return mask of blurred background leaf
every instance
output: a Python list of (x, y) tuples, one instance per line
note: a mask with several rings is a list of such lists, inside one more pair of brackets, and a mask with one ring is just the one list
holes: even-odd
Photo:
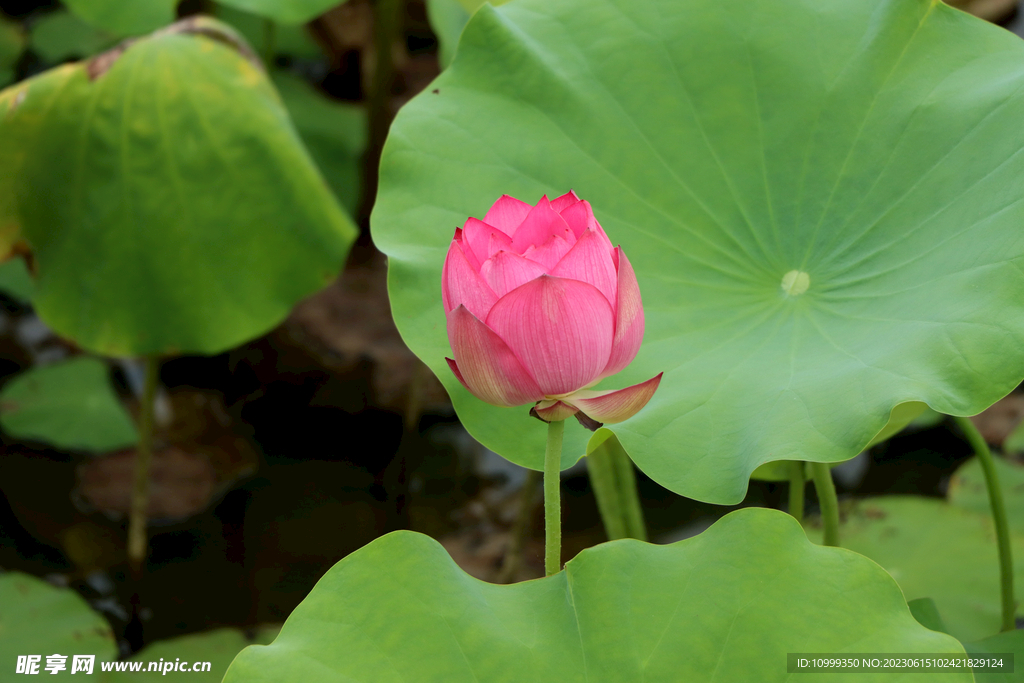
[[(908, 600), (927, 597), (933, 600), (950, 634), (964, 641), (974, 641), (998, 632), (1000, 621), (1000, 590), (997, 571), (998, 566), (995, 536), (990, 515), (963, 509), (942, 500), (911, 496), (885, 496), (860, 500), (845, 509), (840, 535), (842, 546), (870, 558), (882, 566), (899, 584)], [(1024, 536), (1011, 534), (1013, 556), (1024, 559)], [(807, 525), (808, 536), (815, 542), (821, 541), (821, 529), (810, 519)], [(1015, 584), (1024, 585), (1024, 572), (1019, 561), (1015, 568)]]
[[(980, 462), (977, 458), (973, 457), (959, 467), (950, 479), (948, 491), (949, 501), (955, 506), (983, 514), (991, 514), (991, 506), (988, 495), (986, 483)], [(994, 455), (993, 459), (1003, 494), (1009, 526), (1015, 532), (1024, 534), (1024, 467), (1018, 462)], [(1024, 562), (1024, 556), (1017, 556), (1017, 563)]]
[[(271, 642), (279, 630), (276, 626), (262, 627), (250, 636), (237, 628), (224, 628), (158, 641), (134, 654), (126, 661), (150, 663), (162, 660), (172, 662), (179, 661), (188, 662), (190, 666), (196, 662), (211, 662), (209, 672), (187, 672), (188, 680), (198, 683), (220, 683), (228, 667), (236, 655), (249, 644), (265, 644)], [(109, 672), (100, 675), (99, 683), (147, 683), (168, 680), (163, 672), (143, 672), (139, 673)], [(180, 671), (168, 674), (181, 676)]]
[(20, 25), (9, 20), (0, 13), (0, 88), (14, 80), (14, 66), (26, 46), (26, 39)]
[(29, 302), (34, 294), (35, 290), (35, 284), (23, 259), (14, 257), (0, 263), (0, 291), (23, 303)]
[[(286, 55), (293, 57), (312, 59), (323, 57), (323, 52), (319, 45), (312, 39), (304, 25), (272, 21), (272, 40), (275, 54)], [(216, 4), (212, 14), (219, 19), (231, 25), (243, 35), (248, 42), (263, 54), (267, 37), (268, 18), (258, 14), (225, 4)]]
[(948, 630), (943, 621), (934, 600), (926, 597), (908, 601), (908, 606), (912, 614), (919, 623), (934, 631), (948, 633)]
[(994, 654), (1014, 653), (1014, 671), (1010, 673), (974, 673), (976, 683), (1020, 683), (1024, 678), (1024, 674), (1021, 670), (1020, 662), (1024, 661), (1024, 630), (1016, 630), (997, 634), (979, 641), (964, 643), (965, 649), (969, 654), (983, 656)]
[(1015, 453), (1017, 454), (1024, 453), (1024, 421), (1016, 426), (1003, 443), (1003, 449), (1008, 453)]
[(360, 159), (366, 144), (366, 116), (362, 107), (329, 99), (304, 80), (293, 74), (279, 70), (272, 73), (273, 80), (303, 141), (327, 182), (350, 214), (356, 211), (360, 195)]
[(83, 20), (76, 14), (63, 10), (57, 10), (43, 15), (31, 25), (30, 44), (32, 50), (47, 63), (53, 64), (72, 59), (78, 59), (97, 54), (117, 42), (117, 36)]
[[(38, 578), (18, 572), (0, 573), (0, 662), (4, 663), (6, 679), (18, 678), (13, 673), (18, 655), (59, 653), (64, 654), (96, 655), (98, 661), (115, 659), (118, 650), (109, 624), (101, 615), (93, 611), (82, 597), (72, 590), (55, 587)], [(46, 661), (44, 656), (39, 669), (42, 674)], [(67, 674), (71, 669), (71, 657), (67, 661)], [(97, 662), (94, 671), (100, 669)]]
[[(981, 656), (990, 655), (1004, 655), (1012, 652), (1015, 657), (1014, 671), (1007, 673), (990, 673), (974, 671), (975, 683), (1020, 683), (1024, 676), (1016, 664), (1024, 654), (1024, 630), (1015, 630), (997, 634), (981, 640), (962, 642), (967, 653)], [(907, 602), (911, 612), (919, 623), (932, 630), (944, 633), (949, 633), (935, 603), (931, 598), (919, 598)]]
[(92, 358), (79, 357), (56, 364), (35, 367), (10, 380), (0, 392), (0, 423), (6, 433), (20, 439), (43, 442), (59, 448), (100, 452), (110, 451), (134, 445), (138, 438), (134, 424), (112, 389), (107, 366), (102, 361)]
[(179, 0), (65, 0), (65, 5), (78, 16), (95, 27), (119, 36), (137, 35), (149, 32), (173, 22), (175, 18), (175, 9)]
[(471, 14), (461, 0), (426, 0), (427, 13), (431, 27), (435, 33), (439, 43), (438, 58), (441, 68), (447, 68), (453, 59), (460, 35)]
[(222, 4), (254, 14), (288, 24), (301, 24), (309, 21), (333, 7), (343, 3), (338, 0), (221, 0)]

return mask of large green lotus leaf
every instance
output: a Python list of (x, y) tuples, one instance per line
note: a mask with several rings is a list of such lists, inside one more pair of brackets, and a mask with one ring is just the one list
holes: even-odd
[[(811, 545), (792, 518), (771, 509), (744, 509), (726, 516), (701, 535), (664, 547), (629, 540), (612, 542), (583, 551), (555, 576), (508, 586), (486, 584), (463, 573), (438, 543), (422, 535), (402, 531), (378, 539), (333, 567), (289, 618), (272, 646), (245, 649), (230, 667), (224, 683), (293, 682), (315, 680), (385, 683), (404, 681), (441, 682), (646, 681), (650, 683), (713, 680), (721, 682), (787, 680), (786, 652), (960, 652), (956, 639), (925, 629), (914, 620), (897, 586), (878, 566), (853, 552)], [(912, 676), (895, 674), (884, 681), (912, 680)], [(949, 679), (969, 682), (969, 674)]]
[(113, 34), (93, 26), (73, 13), (63, 10), (48, 13), (37, 20), (31, 25), (30, 44), (33, 51), (47, 63), (57, 63), (68, 59), (88, 57), (112, 45), (117, 39)]
[[(715, 503), (739, 503), (754, 468), (770, 460), (842, 461), (860, 452), (885, 425), (894, 406), (914, 400), (956, 416), (978, 412), (1011, 390), (1024, 376), (1024, 230), (1024, 42), (1004, 30), (930, 0), (692, 0), (559, 0), (517, 0), (502, 8), (480, 7), (463, 32), (454, 64), (398, 114), (382, 159), (381, 191), (372, 220), (375, 242), (389, 255), (392, 310), (404, 339), (444, 382), (462, 422), (481, 443), (525, 467), (541, 468), (544, 431), (522, 408), (497, 408), (481, 403), (461, 387), (443, 361), (450, 354), (440, 293), (441, 269), (454, 229), (507, 193), (530, 202), (573, 189), (593, 207), (613, 243), (621, 243), (639, 278), (646, 314), (646, 341), (632, 365), (597, 388), (620, 388), (666, 372), (656, 396), (635, 418), (611, 427), (636, 463), (657, 482), (683, 495)], [(584, 453), (585, 432), (567, 428), (564, 467)]]
[(310, 21), (335, 6), (342, 4), (347, 0), (219, 0), (222, 4), (284, 23), (291, 24), (298, 24)]
[(138, 436), (133, 422), (111, 387), (108, 367), (99, 359), (79, 357), (51, 365), (35, 367), (19, 375), (7, 383), (0, 392), (0, 424), (8, 435), (23, 439), (41, 441), (61, 448), (102, 452), (125, 448), (137, 444)]
[(137, 35), (156, 29), (172, 22), (175, 16), (175, 8), (180, 0), (65, 0), (65, 5), (73, 12), (92, 25), (120, 36)]
[[(950, 634), (964, 641), (978, 640), (998, 632), (1000, 624), (1000, 600), (999, 569), (995, 536), (990, 516), (955, 507), (941, 500), (910, 496), (891, 496), (860, 501), (846, 511), (840, 531), (840, 541), (843, 546), (873, 559), (890, 573), (900, 586), (908, 601), (926, 597), (933, 599)], [(1011, 536), (1012, 551), (1015, 558), (1024, 558), (1024, 536), (1014, 532)], [(1018, 560), (1015, 564), (1015, 584), (1024, 586), (1024, 565)], [(820, 540), (821, 528), (808, 527), (808, 535), (814, 540)]]
[[(239, 652), (253, 642), (266, 643), (271, 641), (276, 631), (266, 638), (261, 630), (253, 640), (237, 628), (221, 628), (211, 631), (158, 641), (144, 648), (129, 658), (126, 662), (143, 662), (144, 670), (140, 672), (122, 672), (114, 671), (101, 674), (99, 683), (147, 683), (168, 680), (168, 676), (186, 677), (196, 683), (220, 683), (231, 662)], [(188, 662), (188, 671), (148, 671), (150, 662), (158, 662), (162, 659), (166, 662)], [(191, 670), (197, 663), (201, 663), (200, 671)], [(211, 663), (208, 672), (202, 664), (206, 662)]]
[(329, 99), (301, 78), (284, 72), (274, 72), (273, 80), (299, 133), (324, 177), (345, 208), (353, 215), (357, 210), (360, 199), (361, 177), (361, 159), (366, 142), (366, 115), (362, 107)]
[[(957, 469), (950, 480), (947, 495), (953, 505), (988, 515), (992, 514), (985, 479), (979, 460), (972, 458)], [(1010, 528), (1017, 532), (1024, 535), (1024, 467), (995, 455), (994, 462), (1002, 491)]]
[(95, 655), (97, 659), (93, 672), (99, 671), (99, 660), (112, 660), (117, 655), (117, 646), (109, 624), (76, 593), (68, 589), (56, 588), (35, 577), (18, 572), (0, 573), (0, 666), (5, 680), (16, 680), (22, 677), (14, 675), (18, 655), (41, 655), (40, 671), (41, 675), (51, 675), (42, 669), (46, 663), (46, 656), (56, 653), (68, 656), (67, 669), (61, 675), (70, 675), (72, 654)]
[[(15, 216), (36, 257), (38, 288), (34, 302), (40, 317), (59, 333), (100, 354), (120, 356), (160, 352), (216, 353), (267, 331), (285, 317), (295, 303), (336, 277), (355, 231), (304, 148), (280, 100), (259, 66), (247, 58), (248, 50), (226, 26), (209, 20), (190, 20), (131, 44), (122, 54), (107, 53), (87, 63), (60, 67), (0, 93), (0, 137), (18, 142), (0, 154), (12, 160), (8, 168), (0, 164), (0, 228), (5, 228), (5, 203), (13, 186)], [(0, 230), (0, 241), (15, 242), (9, 228)]]

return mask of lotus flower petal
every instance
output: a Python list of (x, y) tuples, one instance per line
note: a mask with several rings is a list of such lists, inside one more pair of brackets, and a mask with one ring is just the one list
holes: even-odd
[(552, 236), (547, 242), (540, 246), (531, 246), (523, 253), (525, 257), (543, 266), (546, 272), (556, 265), (574, 245), (576, 238), (568, 227), (562, 235)]
[(464, 240), (464, 232), (462, 228), (455, 229), (454, 244), (457, 244), (460, 249), (472, 268), (478, 270), (481, 264), (481, 262), (476, 256), (468, 244)]
[(552, 209), (561, 214), (567, 208), (580, 202), (580, 199), (572, 189), (570, 191), (562, 195), (551, 201), (551, 205)]
[(659, 374), (649, 380), (620, 390), (604, 391), (580, 390), (562, 399), (563, 402), (570, 403), (595, 421), (606, 424), (622, 422), (635, 414), (647, 404), (659, 386), (663, 373)]
[(554, 422), (564, 420), (576, 414), (578, 409), (560, 400), (545, 400), (540, 402), (531, 410), (531, 414), (534, 414), (545, 422)]
[(607, 367), (601, 373), (601, 378), (615, 374), (627, 366), (637, 354), (642, 342), (644, 331), (644, 314), (639, 287), (635, 273), (627, 257), (620, 247), (616, 247), (613, 254), (617, 269), (617, 294), (615, 330), (612, 350)]
[(492, 225), (474, 218), (469, 218), (462, 230), (463, 244), (468, 244), (476, 258), (476, 267), (478, 268), (497, 251), (504, 249), (511, 249), (511, 239), (504, 233)]
[(456, 376), (478, 398), (492, 404), (502, 406), (514, 406), (543, 399), (544, 394), (533, 377), (503, 340), (470, 312), (466, 307), (461, 305), (447, 315), (447, 327), (450, 343), (456, 358), (448, 364), (457, 366)]
[(503, 195), (490, 208), (484, 218), (484, 222), (497, 228), (507, 235), (512, 236), (517, 228), (523, 221), (533, 208), (532, 206), (508, 195)]
[(458, 380), (460, 381), (467, 390), (472, 391), (462, 375), (461, 371), (458, 366), (455, 360), (447, 357), (445, 359), (449, 367)]
[(457, 241), (453, 241), (449, 249), (443, 269), (442, 278), (442, 293), (443, 303), (446, 314), (455, 309), (460, 305), (465, 305), (473, 315), (483, 320), (499, 297), (470, 263)]
[(591, 283), (602, 292), (615, 310), (616, 305), (617, 275), (613, 258), (613, 250), (606, 246), (603, 239), (593, 230), (587, 230), (572, 248), (557, 264), (550, 272), (551, 275), (578, 280)]
[(500, 251), (484, 263), (481, 269), (481, 274), (490, 287), (499, 298), (514, 289), (546, 273), (546, 268), (540, 264), (509, 251)]
[(607, 245), (609, 250), (613, 249), (613, 245), (596, 219), (593, 213), (591, 205), (587, 201), (583, 200), (582, 201), (564, 210), (561, 215), (577, 237), (582, 236), (583, 232), (588, 229), (593, 230), (599, 234)]
[(552, 209), (546, 197), (542, 198), (530, 212), (512, 236), (512, 247), (515, 252), (522, 254), (532, 245), (537, 246), (543, 245), (554, 235), (564, 236), (566, 232), (572, 232), (568, 225), (557, 212)]
[(486, 320), (486, 325), (500, 336), (515, 353), (539, 384), (544, 395), (551, 396), (569, 393), (587, 385), (606, 367), (611, 352), (615, 314), (604, 296), (595, 286), (579, 281), (543, 275), (502, 296), (493, 306)]

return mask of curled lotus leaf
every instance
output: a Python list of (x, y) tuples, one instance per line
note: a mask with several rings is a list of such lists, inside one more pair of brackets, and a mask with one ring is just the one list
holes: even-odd
[(300, 139), (278, 95), (248, 45), (230, 27), (210, 19), (191, 18), (83, 62), (63, 65), (0, 92), (0, 138), (13, 143), (0, 146), (0, 256), (7, 250), (32, 251), (37, 279), (33, 303), (40, 317), (58, 333), (99, 354), (116, 356), (177, 352), (215, 354), (261, 334), (278, 324), (298, 301), (335, 279), (356, 232)]
[[(584, 550), (556, 575), (509, 586), (487, 584), (464, 573), (436, 541), (412, 532), (397, 532), (377, 540), (336, 564), (292, 614), (272, 645), (246, 648), (231, 664), (224, 683), (317, 680), (384, 683), (422, 681), (510, 683), (552, 681), (600, 683), (643, 680), (652, 683), (713, 680), (723, 683), (792, 681), (786, 670), (787, 652), (963, 652), (960, 643), (948, 635), (931, 631), (916, 622), (895, 582), (878, 565), (851, 551), (812, 545), (793, 518), (774, 510), (750, 508), (729, 514), (699, 536), (663, 547), (625, 539)], [(885, 676), (886, 683), (916, 680), (911, 672)], [(948, 683), (972, 681), (969, 671), (948, 674)], [(840, 674), (818, 680), (847, 680)]]

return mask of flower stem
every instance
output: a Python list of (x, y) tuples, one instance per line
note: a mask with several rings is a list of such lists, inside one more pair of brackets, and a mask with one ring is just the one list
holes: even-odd
[(548, 429), (543, 481), (544, 487), (545, 522), (545, 574), (549, 576), (558, 573), (561, 567), (561, 524), (560, 481), (562, 440), (564, 428), (564, 421), (553, 421), (548, 424)]
[(145, 358), (145, 381), (140, 406), (139, 427), (139, 440), (136, 453), (128, 533), (128, 557), (133, 570), (138, 573), (144, 564), (147, 548), (147, 516), (151, 462), (155, 396), (159, 377), (159, 360), (155, 354)]
[(985, 440), (971, 420), (966, 417), (954, 417), (955, 420), (967, 437), (983, 469), (997, 538), (1000, 572), (1002, 611), (1001, 631), (1010, 631), (1015, 629), (1015, 613), (1016, 609), (1013, 585), (1013, 562), (1005, 504), (992, 454)]
[(588, 476), (595, 496), (599, 511), (608, 539), (615, 540), (628, 537), (628, 529), (617, 480), (617, 473), (612, 454), (607, 447), (611, 437), (588, 455), (586, 459)]
[(823, 545), (828, 546), (839, 547), (839, 522), (838, 503), (836, 491), (832, 477), (831, 470), (827, 463), (810, 463), (811, 474), (819, 501), (824, 528)]
[(803, 461), (790, 461), (789, 505), (788, 506), (789, 513), (799, 522), (803, 522), (805, 495), (805, 465)]
[(588, 473), (608, 539), (632, 538), (647, 541), (647, 533), (642, 510), (637, 491), (635, 475), (632, 462), (615, 437), (611, 436), (591, 452), (587, 458)]
[(623, 512), (628, 537), (644, 541), (648, 540), (647, 531), (637, 489), (636, 479), (632, 461), (614, 436), (604, 443), (612, 455), (612, 461), (616, 471), (616, 481), (618, 485), (620, 504)]

